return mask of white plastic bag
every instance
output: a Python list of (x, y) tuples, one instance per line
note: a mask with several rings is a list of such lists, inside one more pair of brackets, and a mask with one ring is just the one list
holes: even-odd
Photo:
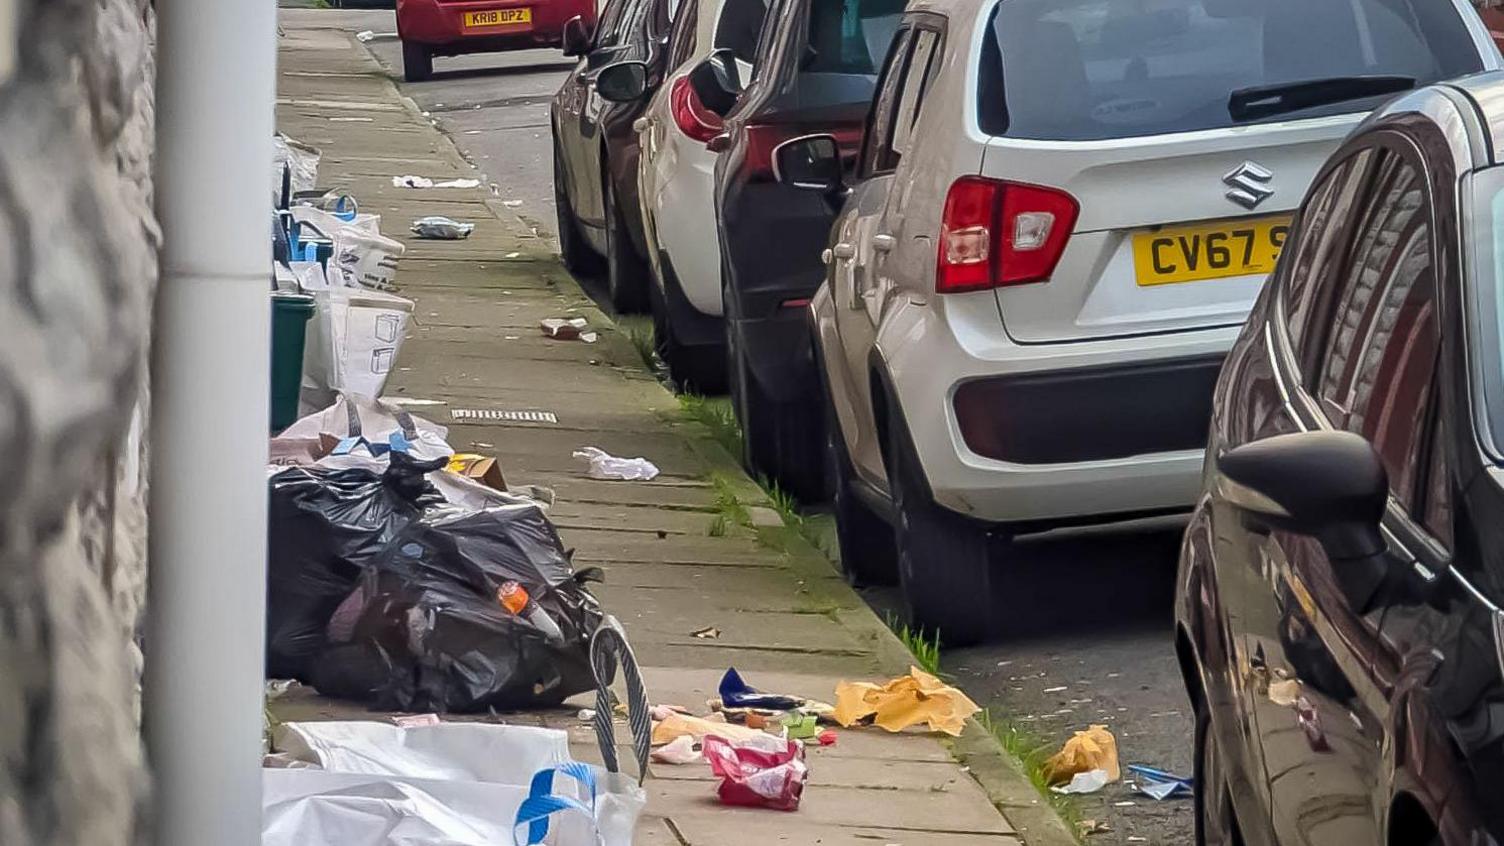
[(284, 168), (291, 168), (291, 190), (295, 192), (315, 190), (317, 182), (317, 175), (321, 154), (317, 148), (302, 143), (278, 133), (274, 137), (273, 194), (278, 196), (283, 188)]
[(566, 731), (522, 726), (500, 726), (481, 723), (444, 722), (434, 725), (405, 728), (385, 723), (364, 721), (311, 721), (280, 724), (275, 733), (275, 748), (296, 758), (333, 771), (444, 780), (456, 780), (527, 785), (537, 772), (569, 761), (569, 739)]
[(588, 473), (591, 478), (606, 480), (649, 481), (659, 476), (659, 469), (648, 460), (640, 457), (628, 459), (615, 457), (596, 447), (583, 447), (573, 453), (574, 458), (588, 461), (590, 465)]
[(381, 395), (402, 344), (413, 307), (412, 301), (393, 295), (375, 291), (360, 291), (339, 287), (314, 292), (317, 312), (309, 323), (305, 352), (302, 399), (305, 410), (327, 407), (341, 394), (375, 398)]
[(367, 722), (323, 723), (285, 723), (278, 731), (278, 747), (297, 760), (316, 761), (325, 769), (267, 769), (263, 771), (263, 846), (487, 846), (546, 843), (555, 846), (631, 846), (636, 822), (646, 802), (645, 791), (632, 779), (568, 760), (568, 735), (561, 731), (525, 727), (452, 723), (406, 728)]

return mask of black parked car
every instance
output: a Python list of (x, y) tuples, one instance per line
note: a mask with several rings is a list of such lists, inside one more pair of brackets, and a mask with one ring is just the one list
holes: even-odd
[(1198, 844), (1449, 844), (1504, 843), (1504, 482), (1504, 143), (1504, 74), (1493, 73), (1421, 89), (1378, 109), (1327, 163), (1305, 199), (1277, 268), (1226, 363), (1216, 390), (1203, 496), (1184, 539), (1177, 587), (1178, 650), (1196, 715)]
[(805, 308), (825, 276), (821, 256), (837, 211), (825, 197), (778, 183), (773, 172), (773, 152), (782, 142), (813, 133), (831, 133), (840, 140), (849, 163), (854, 164), (877, 76), (904, 10), (905, 0), (775, 0), (770, 4), (757, 49), (754, 78), (739, 81), (733, 60), (714, 54), (690, 79), (704, 105), (725, 116), (725, 136), (712, 142), (722, 153), (716, 164), (716, 195), (731, 398), (744, 433), (745, 462), (806, 502), (824, 498), (823, 415), (818, 377), (811, 351)]
[(648, 272), (638, 200), (638, 134), (631, 126), (646, 105), (647, 97), (622, 98), (596, 87), (600, 70), (619, 62), (644, 62), (647, 75), (636, 82), (649, 91), (662, 79), (674, 0), (605, 0), (593, 33), (582, 17), (571, 20), (564, 28), (564, 53), (581, 59), (552, 101), (551, 118), (554, 147), (554, 183), (560, 247), (565, 266), (578, 276), (595, 276), (603, 262), (612, 307), (622, 312), (643, 311), (647, 304)]

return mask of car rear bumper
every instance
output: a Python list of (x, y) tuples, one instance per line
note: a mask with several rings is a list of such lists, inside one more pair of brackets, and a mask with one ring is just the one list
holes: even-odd
[[(595, 14), (592, 0), (397, 0), (397, 20), (399, 35), (403, 41), (427, 45), (439, 53), (453, 54), (561, 45), (563, 24), (574, 16), (582, 16), (589, 22), (594, 22)], [(464, 24), (465, 12), (529, 8), (533, 19), (527, 23), (467, 30)]]
[(931, 305), (899, 304), (885, 321), (878, 342), (881, 364), (936, 502), (959, 513), (993, 523), (1094, 523), (1189, 509), (1199, 492), (1211, 393), (1222, 358), (1236, 336), (1237, 328), (1211, 329), (1157, 336), (1029, 346), (1012, 343), (1000, 329), (991, 295), (946, 297)]

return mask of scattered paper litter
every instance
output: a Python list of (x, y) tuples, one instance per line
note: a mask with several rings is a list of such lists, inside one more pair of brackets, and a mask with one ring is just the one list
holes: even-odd
[(336, 116), (327, 119), (331, 122), (372, 122), (375, 120), (370, 117), (362, 117)]
[(507, 200), (502, 202), (504, 206), (510, 208), (515, 208), (523, 206), (523, 201), (519, 200)]
[(1110, 780), (1107, 771), (1100, 769), (1094, 769), (1088, 771), (1076, 773), (1065, 786), (1057, 786), (1050, 788), (1054, 792), (1060, 794), (1087, 794), (1094, 793), (1102, 789)]
[(1076, 774), (1098, 769), (1105, 770), (1109, 782), (1115, 782), (1121, 777), (1116, 740), (1110, 731), (1103, 725), (1092, 725), (1086, 730), (1077, 732), (1065, 743), (1060, 751), (1046, 761), (1043, 767), (1046, 783), (1052, 785), (1062, 784), (1072, 779)]
[(574, 318), (546, 318), (540, 321), (540, 328), (545, 336), (558, 340), (578, 340), (588, 327), (588, 323), (585, 318), (576, 317)]
[(693, 763), (703, 759), (703, 755), (695, 738), (687, 734), (676, 738), (667, 744), (652, 751), (650, 755), (651, 760), (657, 762), (676, 765), (681, 765)]
[(713, 626), (709, 626), (690, 633), (692, 636), (699, 639), (718, 639), (721, 634), (721, 630)]
[(588, 461), (590, 465), (588, 475), (592, 478), (604, 480), (649, 481), (659, 476), (659, 469), (645, 458), (640, 457), (628, 459), (615, 457), (595, 447), (584, 447), (572, 453), (574, 458)]
[(355, 37), (359, 41), (363, 43), (369, 42), (375, 38), (375, 31), (367, 29), (369, 30), (363, 30), (357, 33)]
[(959, 737), (968, 718), (982, 709), (963, 693), (916, 667), (911, 667), (909, 675), (896, 678), (882, 685), (860, 682), (842, 682), (836, 686), (836, 703), (832, 718), (842, 726), (850, 726), (871, 716), (876, 725), (891, 732), (897, 732), (915, 724), (926, 723), (931, 730)]
[(427, 713), (425, 714), (401, 715), (392, 717), (393, 724), (400, 728), (415, 728), (441, 725), (442, 719), (435, 713)]
[(411, 231), (420, 238), (442, 240), (458, 240), (466, 238), (474, 231), (475, 225), (471, 223), (462, 223), (444, 216), (427, 216), (414, 221), (411, 226)]
[(578, 710), (577, 719), (582, 722), (589, 722), (594, 720), (597, 712), (593, 709), (587, 708)]
[(474, 188), (480, 185), (479, 180), (468, 178), (459, 178), (437, 183), (426, 177), (410, 175), (392, 176), (392, 187), (407, 188)]
[(1270, 682), (1267, 691), (1267, 696), (1272, 703), (1283, 707), (1288, 707), (1294, 705), (1300, 695), (1300, 683), (1298, 679), (1291, 678)]
[(798, 741), (763, 735), (741, 742), (732, 742), (721, 736), (711, 735), (703, 741), (704, 754), (713, 772), (720, 780), (717, 793), (723, 803), (731, 806), (764, 807), (788, 811), (797, 810), (808, 774), (803, 745)]
[(684, 714), (674, 713), (654, 725), (652, 737), (652, 745), (657, 746), (665, 745), (680, 737), (689, 736), (698, 741), (709, 735), (716, 735), (734, 742), (739, 742), (766, 735), (764, 731), (726, 722), (719, 714), (708, 718), (702, 718)]

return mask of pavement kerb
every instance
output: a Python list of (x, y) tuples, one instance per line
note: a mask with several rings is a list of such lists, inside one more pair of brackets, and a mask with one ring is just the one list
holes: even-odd
[[(1076, 846), (1079, 841), (1033, 786), (1020, 767), (981, 723), (970, 718), (961, 737), (945, 743), (953, 758), (963, 764), (1028, 846)], [(872, 645), (881, 671), (891, 676), (906, 674), (915, 661), (907, 648), (854, 591), (847, 590), (838, 610), (842, 623)], [(767, 492), (748, 475), (737, 460), (698, 423), (680, 415), (675, 424), (696, 427), (693, 437), (688, 439), (691, 447), (725, 478), (732, 491), (744, 505), (771, 505)], [(783, 552), (790, 568), (816, 579), (828, 579), (833, 562), (791, 526), (757, 528), (758, 540)], [(581, 309), (589, 312), (592, 326), (601, 330), (602, 357), (614, 359), (620, 369), (645, 369), (620, 324), (600, 309)], [(531, 225), (498, 202), (487, 201), (484, 205), (500, 223), (534, 238)], [(422, 109), (383, 73), (384, 81), (404, 108), (426, 122)], [(472, 167), (447, 132), (439, 128), (445, 150), (454, 163), (467, 169)], [(557, 259), (557, 253), (529, 251), (528, 259), (539, 262)], [(477, 169), (476, 174), (490, 194), (489, 179)], [(534, 247), (547, 244), (539, 237)], [(567, 284), (578, 285), (570, 276)]]

